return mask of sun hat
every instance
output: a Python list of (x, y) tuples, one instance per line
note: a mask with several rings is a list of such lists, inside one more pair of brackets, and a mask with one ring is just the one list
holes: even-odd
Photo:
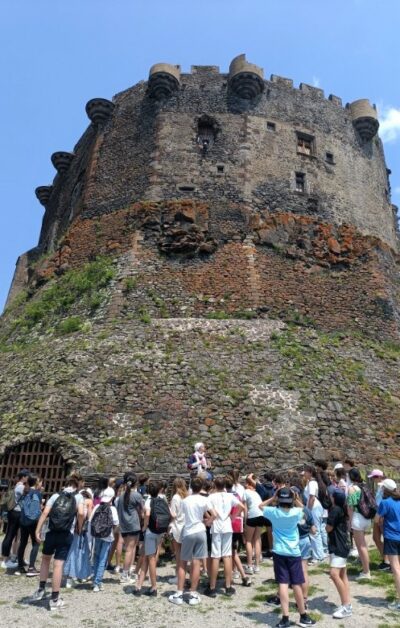
[(382, 478), (384, 477), (384, 473), (381, 470), (377, 469), (373, 469), (369, 475), (368, 473), (368, 478), (372, 478), (377, 477)]
[(339, 462), (334, 466), (334, 470), (340, 469), (344, 468), (342, 463), (340, 462)]
[(105, 489), (104, 490), (101, 495), (101, 502), (103, 503), (107, 503), (111, 502), (115, 495), (115, 490), (110, 487), (109, 487)]
[(394, 491), (397, 489), (397, 485), (395, 481), (391, 479), (386, 478), (381, 484), (382, 487), (385, 488), (390, 491)]

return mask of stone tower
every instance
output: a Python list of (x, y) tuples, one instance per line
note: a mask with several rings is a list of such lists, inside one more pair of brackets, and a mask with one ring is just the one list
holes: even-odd
[[(194, 66), (188, 75), (178, 65), (154, 64), (147, 80), (109, 99), (95, 98), (85, 106), (91, 124), (71, 152), (57, 151), (50, 157), (57, 173), (52, 184), (36, 188), (36, 196), (45, 209), (39, 245), (19, 258), (2, 322), (1, 339), (3, 350), (0, 438), (4, 466), (11, 455), (21, 455), (26, 443), (43, 441), (66, 462), (91, 471), (121, 471), (127, 463), (136, 469), (183, 471), (193, 438), (207, 440), (216, 468), (225, 469), (232, 465), (261, 467), (293, 464), (322, 453), (334, 461), (350, 450), (365, 463), (395, 457), (397, 432), (400, 428), (397, 372), (399, 325), (398, 235), (375, 106), (363, 99), (343, 106), (340, 98), (303, 83), (296, 89), (290, 79), (273, 75), (266, 81), (263, 70), (240, 55), (233, 60), (226, 75), (214, 66)], [(388, 433), (375, 440), (384, 420)]]

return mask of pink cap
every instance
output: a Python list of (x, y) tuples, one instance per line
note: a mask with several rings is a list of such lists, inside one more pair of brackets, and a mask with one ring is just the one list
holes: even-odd
[(371, 473), (369, 475), (368, 473), (368, 478), (379, 477), (379, 478), (383, 478), (384, 477), (384, 473), (381, 470), (377, 469), (373, 469)]

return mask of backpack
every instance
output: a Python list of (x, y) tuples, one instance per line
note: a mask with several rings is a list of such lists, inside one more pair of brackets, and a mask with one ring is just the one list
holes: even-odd
[(3, 495), (0, 504), (0, 510), (1, 512), (5, 512), (5, 511), (9, 512), (13, 510), (17, 504), (15, 497), (15, 492), (14, 488), (11, 488)]
[(152, 499), (150, 507), (150, 515), (149, 522), (148, 526), (151, 532), (158, 534), (164, 533), (168, 531), (168, 528), (171, 521), (171, 516), (169, 508), (167, 502), (164, 498), (160, 497), (156, 497)]
[(91, 536), (104, 539), (109, 536), (112, 532), (113, 528), (113, 519), (110, 505), (106, 503), (101, 503), (97, 508), (94, 514), (90, 523)]
[(57, 531), (69, 531), (71, 528), (77, 511), (77, 507), (75, 497), (75, 492), (70, 492), (62, 491), (55, 501), (50, 511), (49, 518), (49, 529)]
[(357, 507), (359, 512), (364, 518), (369, 519), (373, 519), (377, 512), (377, 506), (375, 498), (372, 492), (365, 484), (359, 485), (361, 491), (361, 495), (360, 500)]
[(28, 494), (26, 494), (21, 504), (21, 510), (20, 525), (24, 527), (30, 526), (36, 522), (39, 518), (41, 514), (41, 504), (39, 496), (35, 491), (31, 490)]

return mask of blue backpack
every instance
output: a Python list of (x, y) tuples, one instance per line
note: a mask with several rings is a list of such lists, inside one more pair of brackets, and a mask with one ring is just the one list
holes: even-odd
[(41, 501), (39, 496), (37, 492), (32, 489), (21, 501), (21, 512), (20, 525), (24, 527), (30, 526), (37, 522), (41, 514)]

